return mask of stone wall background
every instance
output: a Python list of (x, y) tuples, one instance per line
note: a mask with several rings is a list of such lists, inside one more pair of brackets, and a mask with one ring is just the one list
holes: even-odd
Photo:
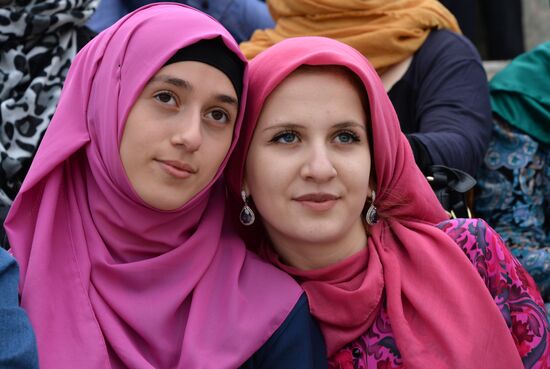
[(524, 37), (525, 47), (526, 50), (530, 50), (537, 45), (546, 41), (550, 41), (550, 0), (522, 0)]

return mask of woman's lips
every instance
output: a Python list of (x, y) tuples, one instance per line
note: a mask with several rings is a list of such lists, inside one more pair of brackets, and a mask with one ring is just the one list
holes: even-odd
[(196, 173), (196, 169), (189, 165), (189, 164), (178, 161), (166, 160), (157, 160), (163, 169), (170, 175), (179, 179), (184, 179), (188, 178), (195, 173)]
[(326, 211), (334, 207), (336, 203), (340, 197), (332, 194), (322, 193), (313, 193), (309, 194), (305, 194), (297, 197), (293, 199), (298, 202), (303, 206), (311, 210), (316, 211)]

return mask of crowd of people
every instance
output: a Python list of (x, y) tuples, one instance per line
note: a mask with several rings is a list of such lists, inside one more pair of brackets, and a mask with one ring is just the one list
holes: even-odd
[(550, 368), (550, 41), (519, 55), (488, 82), (477, 47), (464, 35), (454, 15), (437, 0), (302, 1), (276, 0), (158, 2), (110, 0), (12, 0), (0, 7), (0, 215), (2, 220), (0, 258), (0, 365), (12, 368), (205, 368), (326, 368), (337, 369), (392, 368)]

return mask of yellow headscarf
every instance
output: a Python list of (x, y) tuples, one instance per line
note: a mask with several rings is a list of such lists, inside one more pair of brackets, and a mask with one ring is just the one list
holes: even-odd
[(460, 33), (458, 24), (454, 16), (436, 0), (267, 0), (268, 6), (276, 24), (275, 29), (258, 30), (254, 33), (250, 41), (244, 42), (239, 46), (249, 60), (265, 49), (286, 38), (301, 36), (322, 36), (332, 38), (351, 45), (366, 56), (380, 74), (389, 67), (402, 61), (416, 52), (423, 43), (432, 29), (447, 29)]

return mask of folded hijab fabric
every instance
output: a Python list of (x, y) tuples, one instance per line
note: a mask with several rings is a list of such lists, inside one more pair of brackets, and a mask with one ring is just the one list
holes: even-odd
[(306, 0), (301, 1), (287, 0), (268, 0), (269, 9), (276, 22), (275, 28), (256, 31), (249, 41), (241, 44), (241, 49), (247, 58), (251, 59), (270, 46), (287, 38), (302, 36), (322, 36), (335, 39), (352, 46), (366, 56), (380, 74), (389, 67), (404, 60), (416, 52), (423, 43), (432, 29), (448, 29), (460, 33), (455, 17), (437, 0)]
[[(374, 226), (370, 227), (366, 250), (338, 264), (319, 270), (301, 271), (285, 266), (281, 266), (300, 281), (309, 298), (312, 313), (319, 321), (327, 343), (329, 356), (367, 330), (385, 297), (389, 320), (406, 369), (524, 368), (504, 319), (479, 274), (455, 242), (434, 225), (448, 218), (416, 164), (408, 142), (400, 130), (396, 114), (376, 72), (359, 52), (335, 40), (317, 37), (301, 37), (286, 40), (265, 51), (250, 62), (249, 96), (241, 139), (230, 164), (230, 187), (236, 199), (241, 187), (245, 161), (256, 123), (266, 98), (284, 79), (301, 65), (336, 65), (348, 68), (361, 79), (367, 92), (371, 115), (373, 165), (376, 173), (377, 193), (376, 204), (382, 219)], [(262, 233), (250, 235), (252, 248), (262, 242)]]
[(545, 144), (550, 144), (550, 41), (538, 46), (532, 50), (517, 57), (505, 68), (494, 76), (490, 83), (491, 102), (493, 111), (507, 122)]
[[(119, 146), (129, 111), (147, 82), (176, 51), (204, 39), (221, 38), (228, 49), (245, 61), (232, 37), (218, 22), (198, 11), (183, 5), (162, 3), (144, 7), (127, 16), (92, 40), (77, 56), (70, 69), (58, 108), (6, 221), (6, 227), (13, 252), (21, 267), (21, 304), (27, 311), (37, 335), (40, 365), (42, 369), (167, 368), (236, 368), (261, 347), (289, 314), (301, 294), (299, 287), (291, 278), (247, 252), (224, 218), (224, 186), (220, 178), (226, 159), (209, 185), (178, 210), (160, 211), (145, 204), (132, 189), (120, 161)], [(238, 117), (230, 153), (239, 134), (242, 117)], [(245, 72), (240, 111), (244, 108), (247, 76)]]
[(78, 29), (83, 26), (99, 4), (99, 0), (31, 0), (29, 1), (11, 1), (0, 7), (0, 105), (0, 206), (9, 206), (17, 193), (33, 156), (55, 110), (68, 69), (78, 49)]

